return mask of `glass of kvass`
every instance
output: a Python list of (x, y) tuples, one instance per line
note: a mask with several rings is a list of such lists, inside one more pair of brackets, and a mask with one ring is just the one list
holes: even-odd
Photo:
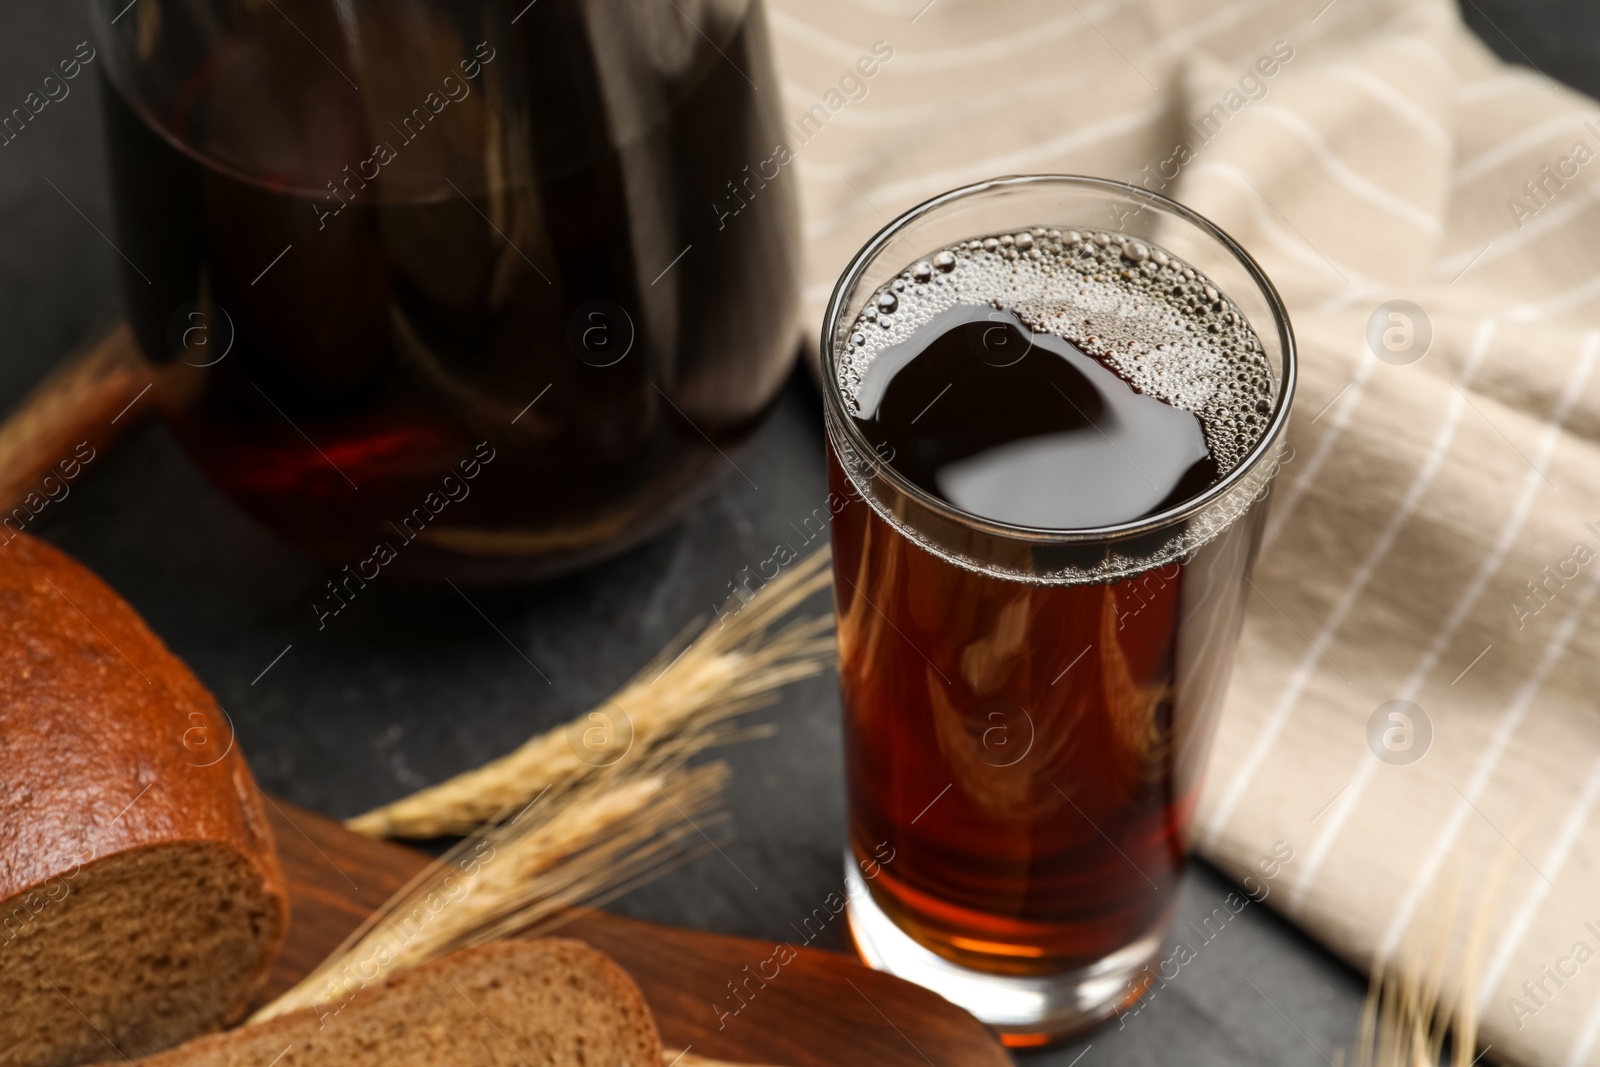
[(993, 1026), (1010, 1046), (1042, 1045), (1129, 1009), (1151, 990), (1178, 890), (1217, 715), (1221, 709), (1295, 385), (1294, 340), (1283, 305), (1262, 270), (1229, 236), (1189, 209), (1137, 187), (1091, 177), (1035, 176), (994, 180), (936, 197), (888, 225), (856, 256), (834, 291), (822, 338), (849, 825), (846, 865), (850, 930), (866, 962), (931, 988)]
[(759, 172), (781, 139), (778, 89), (760, 0), (706, 0), (637, 4), (605, 0), (91, 0), (103, 65), (107, 132), (127, 317), (157, 376), (156, 398), (179, 442), (224, 494), (293, 543), (331, 564), (368, 563), (418, 578), (491, 582), (533, 579), (605, 557), (660, 530), (730, 463), (723, 453), (751, 432), (772, 403), (795, 358), (800, 249), (793, 176)]

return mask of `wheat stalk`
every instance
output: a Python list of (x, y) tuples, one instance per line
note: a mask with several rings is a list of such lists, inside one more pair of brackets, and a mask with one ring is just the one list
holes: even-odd
[[(741, 736), (727, 729), (727, 719), (772, 703), (782, 686), (820, 673), (833, 653), (832, 615), (793, 621), (771, 633), (783, 617), (832, 581), (826, 547), (803, 560), (748, 598), (730, 597), (721, 615), (685, 647), (686, 631), (610, 699), (569, 724), (535, 737), (505, 757), (347, 821), (347, 827), (367, 835), (421, 838), (467, 833), (507, 810), (527, 802), (544, 789), (595, 774), (595, 763), (615, 759), (616, 764), (647, 763), (664, 751), (691, 752)], [(585, 749), (583, 739), (598, 732), (604, 740), (599, 753)]]
[[(1475, 914), (1469, 922), (1464, 943), (1456, 949), (1461, 877), (1454, 878), (1431, 908), (1432, 922), (1425, 931), (1411, 930), (1398, 960), (1375, 958), (1352, 1067), (1437, 1067), (1448, 1035), (1450, 1046), (1450, 1067), (1471, 1067), (1478, 1038), (1477, 985), (1485, 938), (1491, 926), (1494, 911), (1512, 867), (1514, 851), (1508, 839), (1482, 887)], [(1522, 838), (1538, 810), (1536, 805), (1525, 817), (1515, 836)]]
[(394, 972), (457, 950), (519, 934), (547, 932), (569, 917), (574, 904), (600, 904), (708, 848), (694, 848), (694, 838), (722, 820), (714, 812), (729, 770), (720, 762), (684, 769), (682, 753), (671, 753), (654, 764), (606, 769), (574, 784), (549, 787), (517, 813), (461, 841), (382, 906), (309, 976), (249, 1018), (253, 1024), (303, 1007), (341, 1005), (360, 990)]
[[(780, 623), (787, 614), (831, 580), (826, 549), (806, 559), (747, 599), (734, 597), (691, 644), (680, 637), (606, 704), (565, 726), (536, 737), (506, 757), (350, 821), (351, 827), (366, 833), (426, 837), (455, 833), (470, 834), (383, 905), (308, 977), (250, 1018), (253, 1023), (309, 1006), (341, 1005), (359, 990), (391, 973), (453, 951), (517, 934), (544, 932), (563, 922), (577, 903), (600, 904), (696, 854), (695, 840), (722, 818), (714, 812), (728, 771), (723, 763), (687, 768), (696, 753), (762, 731), (734, 726), (729, 719), (772, 702), (782, 685), (819, 673), (832, 651), (831, 616)], [(623, 731), (608, 728), (598, 752), (585, 742), (595, 716), (616, 727), (609, 709), (622, 710)]]

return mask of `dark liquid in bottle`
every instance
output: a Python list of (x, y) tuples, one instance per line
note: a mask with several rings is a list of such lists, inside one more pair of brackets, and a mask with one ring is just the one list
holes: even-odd
[[(1156, 932), (1175, 901), (1190, 819), (1242, 615), (1242, 596), (1263, 509), (1258, 506), (1187, 558), (1159, 560), (1116, 581), (1026, 581), (953, 560), (914, 542), (882, 516), (831, 457), (832, 486), (846, 503), (833, 527), (852, 846), (861, 861), (895, 855), (869, 884), (875, 901), (919, 942), (957, 963), (998, 973), (1052, 974), (1092, 964)], [(1194, 498), (1216, 484), (1258, 436), (1265, 382), (1259, 346), (1233, 308), (1164, 252), (1158, 269), (1142, 268), (1152, 252), (1034, 232), (1045, 261), (1030, 260), (1053, 289), (1016, 311), (993, 305), (1018, 283), (1001, 275), (1017, 257), (977, 244), (957, 246), (942, 279), (924, 264), (907, 271), (856, 327), (848, 388), (858, 425), (888, 466), (927, 494), (984, 520), (1043, 530), (1085, 530), (1139, 520)], [(1196, 365), (1192, 356), (1230, 378), (1208, 392), (1166, 370)], [(1163, 385), (1200, 402), (1187, 409), (1159, 396)], [(896, 330), (874, 345), (884, 314)]]
[(388, 544), (396, 571), (489, 580), (524, 578), (577, 565), (656, 531), (727, 461), (717, 452), (746, 436), (769, 406), (793, 360), (798, 252), (793, 182), (785, 174), (735, 199), (728, 188), (781, 139), (775, 93), (758, 93), (747, 78), (774, 84), (761, 10), (705, 27), (715, 45), (669, 8), (612, 26), (596, 26), (573, 0), (493, 4), (450, 21), (436, 8), (358, 6), (352, 26), (335, 19), (337, 4), (286, 1), (229, 11), (230, 24), (209, 38), (173, 20), (152, 30), (156, 56), (105, 94), (129, 317), (144, 351), (163, 366), (158, 393), (177, 436), (214, 482), (253, 515), (329, 563), (355, 565)]

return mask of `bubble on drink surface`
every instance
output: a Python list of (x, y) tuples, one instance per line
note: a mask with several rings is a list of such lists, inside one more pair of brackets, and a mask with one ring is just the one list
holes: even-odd
[[(1012, 310), (1032, 331), (1059, 336), (1103, 362), (1137, 390), (1198, 416), (1221, 475), (1239, 466), (1266, 430), (1278, 389), (1268, 356), (1244, 314), (1204, 276), (1175, 255), (1148, 242), (1113, 233), (1083, 229), (1062, 231), (1033, 229), (957, 242), (906, 268), (871, 296), (853, 328), (854, 349), (841, 354), (838, 367), (841, 390), (852, 405), (864, 372), (878, 353), (904, 342), (943, 311), (960, 303)], [(948, 277), (946, 285), (917, 285), (919, 268), (929, 264)]]

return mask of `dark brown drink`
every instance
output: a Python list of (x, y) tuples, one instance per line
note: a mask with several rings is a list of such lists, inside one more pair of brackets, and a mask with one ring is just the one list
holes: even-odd
[[(761, 7), (696, 28), (666, 4), (597, 26), (576, 0), (482, 4), (359, 5), (348, 20), (324, 0), (282, 0), (276, 5), (230, 5), (201, 31), (174, 16), (139, 30), (105, 99), (129, 316), (145, 353), (165, 367), (159, 393), (176, 434), (217, 485), (260, 520), (332, 564), (355, 564), (384, 541), (399, 552), (393, 570), (483, 579), (522, 578), (575, 565), (659, 530), (712, 474), (732, 470), (722, 454), (755, 427), (785, 378), (796, 348), (798, 246), (792, 178), (750, 179), (748, 164), (768, 158), (782, 135)], [(463, 460), (482, 467), (465, 491), (458, 488)], [(133, 33), (137, 9), (114, 29)], [(746, 206), (730, 215), (733, 188)]]
[[(840, 463), (837, 432), (829, 455), (833, 489), (846, 503), (832, 527), (853, 853), (867, 864), (891, 845), (895, 855), (866, 886), (872, 905), (921, 947), (966, 969), (1024, 979), (1093, 972), (1104, 961), (1158, 940), (1175, 899), (1214, 717), (1229, 671), (1263, 507), (1212, 530), (1113, 537), (1216, 490), (1264, 436), (1276, 389), (1262, 346), (1243, 314), (1204, 277), (1160, 248), (1116, 234), (1038, 228), (959, 243), (910, 266), (870, 297), (846, 339), (838, 370), (847, 415), (869, 448)], [(1051, 544), (1053, 531), (1108, 531), (1106, 538)], [(1130, 980), (1117, 996), (1137, 997), (1140, 984)]]

